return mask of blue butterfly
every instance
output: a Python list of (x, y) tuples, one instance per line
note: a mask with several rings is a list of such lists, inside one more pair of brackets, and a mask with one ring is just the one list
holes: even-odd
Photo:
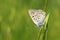
[(33, 21), (37, 26), (41, 26), (44, 20), (46, 13), (45, 11), (41, 10), (33, 10), (31, 9), (28, 11), (30, 16)]

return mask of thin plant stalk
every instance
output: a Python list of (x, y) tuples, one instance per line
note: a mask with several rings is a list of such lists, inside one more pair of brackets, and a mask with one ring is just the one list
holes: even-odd
[(41, 27), (40, 28), (39, 33), (38, 40), (40, 40), (41, 33), (42, 29), (43, 31), (44, 29), (43, 40), (45, 40), (46, 33), (47, 29), (46, 27), (48, 22), (49, 14), (48, 14), (45, 19)]

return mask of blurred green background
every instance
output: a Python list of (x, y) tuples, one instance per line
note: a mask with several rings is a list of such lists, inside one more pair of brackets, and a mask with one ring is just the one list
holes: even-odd
[(28, 10), (31, 9), (42, 9), (46, 11), (48, 13), (50, 13), (50, 15), (48, 23), (48, 29), (47, 36), (47, 40), (60, 40), (60, 0), (0, 0), (0, 40), (37, 40), (38, 36), (38, 34), (39, 28), (37, 27), (36, 26), (31, 19), (28, 13)]

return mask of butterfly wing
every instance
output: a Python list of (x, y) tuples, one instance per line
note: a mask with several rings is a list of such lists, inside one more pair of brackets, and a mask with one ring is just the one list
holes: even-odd
[(45, 17), (45, 13), (46, 14), (44, 11), (40, 10), (29, 10), (29, 14), (31, 17), (34, 23), (38, 26), (42, 25), (43, 21)]

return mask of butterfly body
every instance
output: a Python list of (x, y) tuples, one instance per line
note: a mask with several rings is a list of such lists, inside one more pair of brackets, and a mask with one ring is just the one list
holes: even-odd
[(42, 10), (29, 10), (29, 14), (31, 17), (34, 23), (38, 26), (42, 25), (42, 23), (45, 17), (46, 12), (45, 12)]

